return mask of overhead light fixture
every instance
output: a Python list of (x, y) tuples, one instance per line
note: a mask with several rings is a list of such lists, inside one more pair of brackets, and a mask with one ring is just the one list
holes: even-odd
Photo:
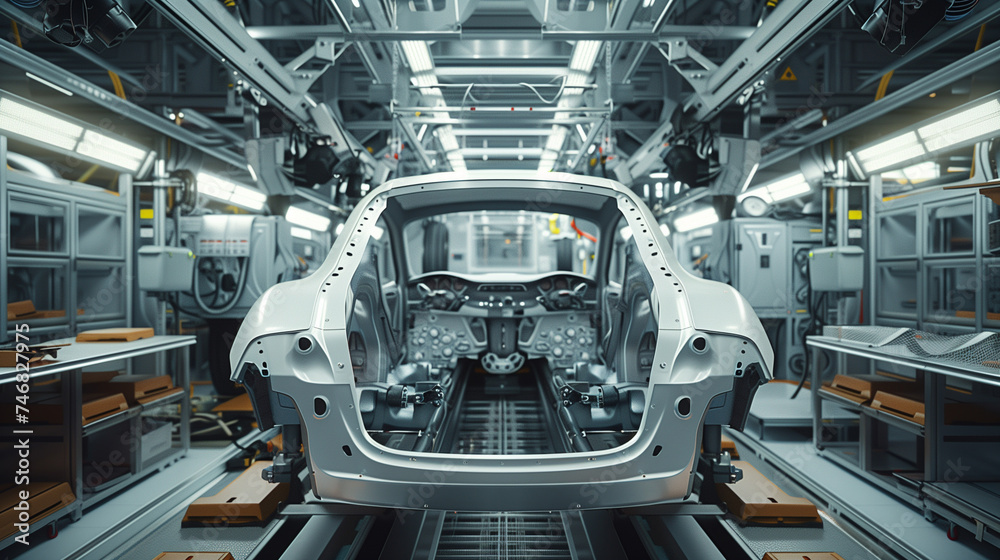
[(296, 206), (291, 206), (286, 210), (285, 219), (294, 224), (317, 231), (324, 232), (328, 230), (331, 224), (331, 218), (319, 215)]
[(695, 211), (674, 219), (674, 228), (677, 232), (682, 233), (711, 225), (719, 221), (718, 216), (714, 208), (707, 208)]
[(433, 70), (433, 63), (430, 57), (429, 49), (427, 43), (423, 41), (401, 41), (400, 44), (412, 72), (416, 74)]
[(661, 223), (660, 226), (661, 233), (666, 237), (670, 236), (671, 232), (669, 227), (666, 223)]
[(196, 175), (196, 182), (198, 193), (221, 201), (252, 210), (262, 210), (266, 204), (267, 196), (263, 192), (253, 189), (208, 173), (201, 172)]
[(881, 174), (883, 180), (896, 182), (903, 185), (908, 184), (914, 185), (925, 181), (937, 179), (941, 177), (941, 167), (935, 160), (917, 164), (902, 169), (885, 172)]
[(306, 228), (297, 227), (293, 226), (291, 229), (291, 235), (294, 237), (306, 240), (312, 240), (312, 231)]
[(803, 174), (800, 172), (784, 176), (773, 181), (755, 187), (743, 193), (737, 197), (737, 201), (741, 202), (745, 199), (752, 196), (760, 198), (768, 203), (773, 203), (797, 197), (811, 192), (812, 188)]
[(361, 6), (359, 0), (352, 0), (352, 3), (355, 8), (360, 8)]
[(869, 147), (850, 152), (864, 172), (868, 174), (880, 170), (890, 169), (904, 162), (927, 155), (926, 151), (915, 131), (910, 131), (879, 142)]
[(936, 122), (920, 127), (917, 131), (928, 152), (935, 152), (963, 142), (970, 137), (993, 136), (1000, 128), (1000, 100), (992, 99), (986, 102), (978, 104), (941, 119)]
[(569, 66), (570, 70), (589, 73), (593, 68), (595, 62), (601, 45), (600, 41), (581, 40), (576, 42)]
[(335, 236), (339, 236), (342, 232), (345, 226), (345, 223), (341, 222), (336, 227), (334, 233)]
[(137, 174), (149, 165), (156, 154), (143, 147), (94, 129), (72, 118), (53, 114), (34, 103), (6, 94), (0, 97), (0, 130), (13, 137), (48, 148), (64, 152), (70, 155), (112, 167), (120, 171)]
[(63, 119), (54, 116), (25, 104), (3, 97), (0, 101), (0, 129), (30, 139), (67, 150), (74, 150), (84, 130), (82, 126), (75, 125)]
[(669, 172), (664, 171), (662, 172), (655, 172), (650, 174), (649, 176), (650, 178), (659, 179), (666, 179), (670, 177), (670, 176)]
[(577, 123), (576, 128), (581, 140), (581, 142), (585, 142), (587, 138), (587, 134), (582, 125)]
[(31, 79), (49, 87), (55, 90), (68, 96), (73, 96), (74, 93), (51, 82), (41, 78), (29, 72), (25, 72), (26, 76)]
[(932, 119), (924, 121), (895, 134), (848, 152), (848, 156), (854, 166), (864, 175), (871, 175), (891, 169), (898, 169), (940, 153), (972, 145), (996, 136), (1000, 129), (1000, 101), (995, 93), (985, 98), (981, 98)]
[(127, 169), (138, 169), (142, 164), (148, 153), (148, 150), (142, 149), (93, 130), (85, 130), (76, 150), (81, 155)]
[(426, 132), (428, 128), (428, 124), (423, 124), (419, 130), (418, 134), (417, 135), (417, 139), (418, 141), (422, 141)]

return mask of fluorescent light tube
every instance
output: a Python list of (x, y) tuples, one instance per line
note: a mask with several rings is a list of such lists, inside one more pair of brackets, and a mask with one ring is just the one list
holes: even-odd
[(0, 129), (46, 144), (67, 150), (74, 150), (83, 131), (83, 127), (74, 124), (24, 104), (12, 100), (8, 98), (0, 98)]
[(917, 132), (922, 140), (928, 152), (935, 152), (963, 142), (971, 138), (983, 136), (1000, 130), (1000, 100), (993, 99), (986, 102), (964, 110), (923, 127), (918, 128)]
[(425, 41), (401, 41), (400, 44), (406, 57), (411, 70), (415, 74), (431, 71), (433, 68), (433, 63), (430, 57), (429, 49)]
[(572, 70), (588, 73), (592, 70), (601, 45), (601, 41), (590, 41), (582, 40), (576, 42), (569, 67)]
[(73, 92), (70, 91), (51, 82), (41, 78), (29, 72), (25, 72), (26, 76), (31, 79), (43, 84), (65, 95), (69, 96), (73, 96)]
[(230, 202), (234, 204), (255, 210), (260, 210), (266, 205), (267, 195), (257, 190), (242, 186), (237, 184), (230, 198)]
[(225, 202), (253, 210), (261, 210), (265, 206), (267, 195), (257, 190), (249, 188), (217, 176), (202, 172), (197, 174), (196, 181), (198, 193)]
[(890, 168), (894, 165), (926, 155), (926, 150), (920, 142), (915, 131), (910, 131), (881, 142), (869, 147), (854, 152), (857, 161), (866, 173), (871, 173), (881, 170)]
[(662, 234), (666, 237), (670, 235), (670, 229), (668, 225), (664, 223), (660, 225), (660, 229)]
[(674, 229), (678, 232), (685, 232), (693, 230), (713, 224), (719, 221), (718, 215), (713, 208), (705, 208), (705, 209), (692, 212), (677, 218), (674, 221)]
[(137, 171), (148, 155), (148, 150), (134, 146), (93, 130), (86, 130), (76, 150), (80, 155), (98, 160), (126, 169)]
[(311, 230), (304, 228), (292, 226), (291, 229), (291, 235), (294, 237), (307, 240), (312, 240), (312, 234)]
[(330, 218), (316, 214), (295, 206), (290, 206), (286, 212), (285, 217), (291, 223), (314, 230), (323, 232), (329, 229), (331, 222)]

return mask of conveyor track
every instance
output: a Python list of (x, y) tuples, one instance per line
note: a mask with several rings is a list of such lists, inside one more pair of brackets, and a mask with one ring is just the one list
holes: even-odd
[(460, 401), (456, 431), (451, 452), (462, 454), (479, 454), (512, 455), (548, 453), (557, 452), (554, 442), (553, 426), (547, 421), (543, 411), (546, 406), (533, 374), (522, 374), (515, 380), (520, 382), (504, 387), (505, 394), (488, 394), (487, 379), (472, 379)]
[(457, 512), (446, 515), (437, 546), (436, 560), (522, 559), (528, 558), (560, 560), (573, 558), (560, 514), (554, 513), (465, 513)]

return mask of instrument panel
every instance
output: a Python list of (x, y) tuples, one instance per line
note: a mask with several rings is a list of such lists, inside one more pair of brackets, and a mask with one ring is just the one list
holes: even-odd
[(476, 279), (455, 274), (441, 273), (430, 273), (413, 278), (408, 285), (408, 302), (418, 309), (445, 311), (472, 311), (476, 310), (509, 312), (516, 315), (529, 311), (596, 310), (597, 300), (596, 282), (590, 278), (572, 273), (558, 272), (541, 276), (509, 275), (491, 275), (487, 278)]

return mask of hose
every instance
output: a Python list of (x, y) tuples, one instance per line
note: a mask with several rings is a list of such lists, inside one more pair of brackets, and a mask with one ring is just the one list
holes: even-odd
[(226, 304), (221, 307), (211, 307), (205, 303), (198, 288), (200, 273), (200, 267), (195, 267), (194, 288), (193, 293), (196, 304), (201, 311), (209, 315), (221, 315), (231, 310), (240, 301), (247, 280), (248, 258), (244, 258), (241, 262), (240, 267), (239, 278), (237, 282), (237, 289), (234, 295)]

